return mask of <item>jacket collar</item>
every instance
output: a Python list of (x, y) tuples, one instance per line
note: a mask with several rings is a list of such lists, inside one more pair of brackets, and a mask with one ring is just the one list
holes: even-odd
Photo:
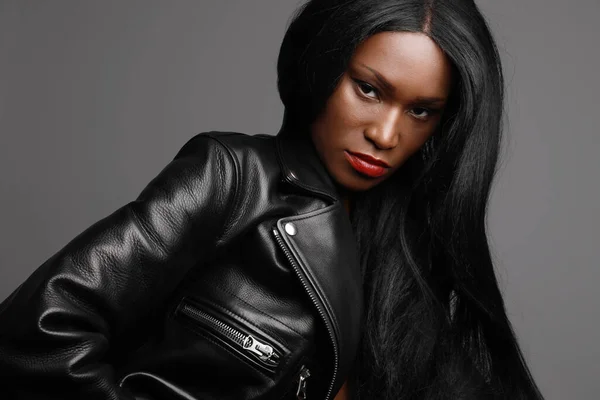
[(335, 202), (340, 200), (339, 193), (335, 185), (333, 180), (319, 156), (310, 137), (310, 133), (306, 130), (287, 128), (282, 127), (276, 136), (277, 152), (280, 165), (286, 180), (290, 183), (302, 189)]

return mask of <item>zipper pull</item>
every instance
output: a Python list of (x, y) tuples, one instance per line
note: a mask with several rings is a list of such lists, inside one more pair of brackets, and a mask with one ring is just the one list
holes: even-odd
[(261, 360), (268, 362), (274, 365), (278, 362), (279, 358), (277, 354), (274, 351), (272, 347), (255, 339), (252, 335), (248, 335), (245, 339), (243, 343), (243, 348), (258, 355)]
[(306, 391), (306, 381), (308, 377), (310, 377), (310, 370), (303, 365), (300, 372), (297, 391), (296, 396), (298, 400), (306, 400), (307, 396)]

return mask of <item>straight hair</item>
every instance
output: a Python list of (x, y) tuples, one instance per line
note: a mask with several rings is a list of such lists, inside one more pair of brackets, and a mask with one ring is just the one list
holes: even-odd
[(292, 18), (282, 43), (277, 64), (279, 94), (285, 108), (283, 126), (308, 127), (321, 112), (344, 72), (357, 46), (370, 36), (384, 31), (419, 32), (428, 36), (441, 48), (453, 65), (454, 81), (447, 107), (435, 133), (393, 176), (370, 190), (355, 193), (350, 217), (359, 247), (365, 297), (365, 326), (359, 354), (350, 382), (360, 399), (542, 399), (521, 351), (506, 312), (490, 253), (485, 222), (491, 184), (496, 172), (502, 131), (504, 84), (499, 54), (488, 25), (475, 3), (469, 0), (311, 0), (301, 6)]

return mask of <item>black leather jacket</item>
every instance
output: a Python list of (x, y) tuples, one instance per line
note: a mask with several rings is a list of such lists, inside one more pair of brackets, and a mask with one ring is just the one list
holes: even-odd
[(355, 358), (362, 325), (362, 287), (356, 245), (348, 215), (307, 134), (299, 135), (283, 130), (277, 136), (207, 131), (190, 139), (167, 166), (146, 186), (138, 198), (89, 227), (44, 263), (0, 305), (0, 399), (189, 399), (296, 399), (332, 399), (349, 373)]

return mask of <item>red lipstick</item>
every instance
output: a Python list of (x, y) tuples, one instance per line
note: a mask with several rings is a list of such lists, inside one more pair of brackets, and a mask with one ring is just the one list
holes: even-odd
[(344, 154), (346, 158), (353, 168), (359, 172), (370, 177), (375, 178), (379, 177), (383, 175), (387, 172), (389, 165), (383, 161), (366, 154), (360, 153), (356, 153), (345, 151)]

